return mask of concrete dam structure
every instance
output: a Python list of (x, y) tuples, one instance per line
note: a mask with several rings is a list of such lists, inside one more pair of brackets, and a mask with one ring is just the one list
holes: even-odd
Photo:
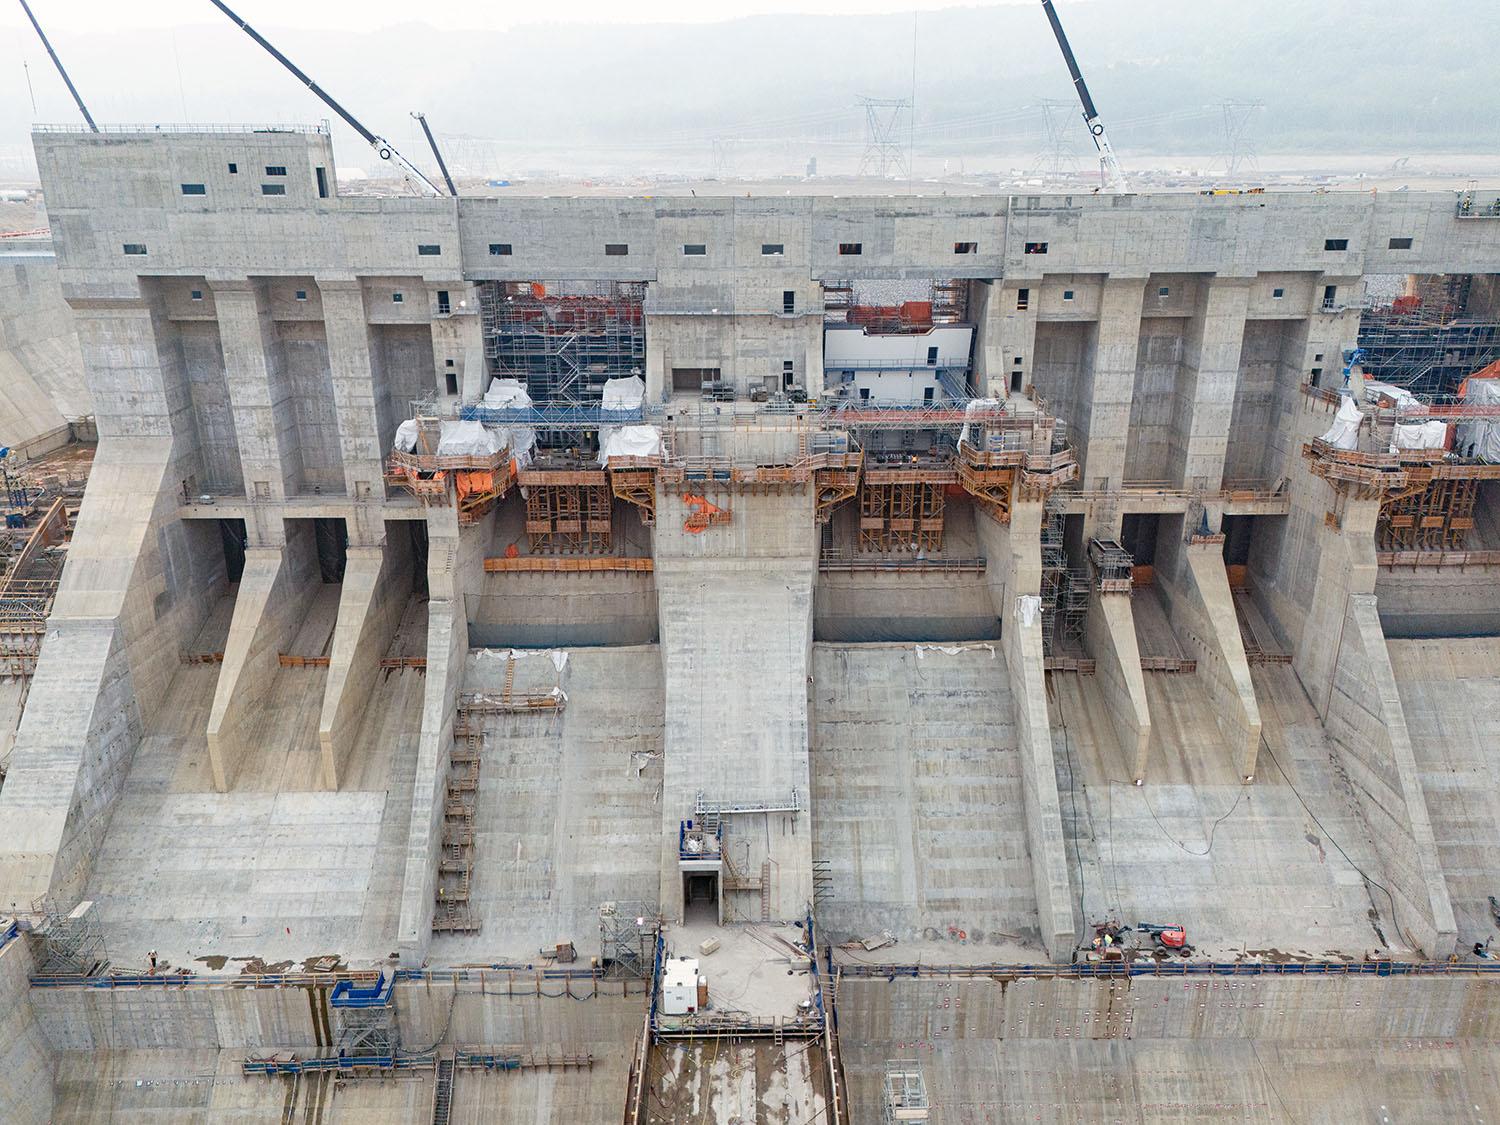
[[(0, 1112), (6, 1120), (519, 1122), (1480, 1121), (1500, 1114), (1500, 981), (1488, 952), (1500, 926), (1500, 742), (1500, 403), (1487, 349), (1500, 313), (1500, 194), (1484, 192), (429, 198), (341, 194), (326, 126), (36, 131), (51, 240), (32, 238), (14, 274), (43, 327), (0, 316), (15, 359), (43, 389), (76, 345), (98, 444), (26, 683), (0, 796)], [(35, 392), (37, 435), (65, 416)]]

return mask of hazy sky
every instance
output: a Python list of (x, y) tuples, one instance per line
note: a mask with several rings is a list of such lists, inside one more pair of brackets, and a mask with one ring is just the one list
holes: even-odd
[[(888, 13), (1004, 3), (1032, 3), (1036, 0), (991, 0), (986, 4), (965, 4), (951, 0), (739, 0), (731, 4), (701, 0), (576, 0), (551, 5), (483, 0), (448, 0), (424, 6), (401, 0), (225, 0), (235, 12), (254, 26), (293, 27), (308, 29), (357, 28), (368, 30), (419, 21), (443, 29), (504, 29), (515, 24), (580, 23), (712, 22), (754, 15), (789, 13), (844, 15)], [(169, 27), (227, 19), (205, 0), (28, 0), (45, 32), (94, 31), (152, 26)], [(25, 24), (19, 5), (6, 3), (0, 14), (3, 24)]]

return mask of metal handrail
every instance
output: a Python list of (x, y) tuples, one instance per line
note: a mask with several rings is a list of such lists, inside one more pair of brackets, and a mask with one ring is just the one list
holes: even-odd
[(67, 133), (143, 134), (160, 133), (174, 134), (263, 133), (276, 133), (326, 136), (331, 134), (331, 123), (326, 119), (316, 124), (245, 124), (195, 123), (109, 124), (101, 125), (95, 130), (83, 124), (55, 123), (33, 125), (32, 132), (50, 134)]

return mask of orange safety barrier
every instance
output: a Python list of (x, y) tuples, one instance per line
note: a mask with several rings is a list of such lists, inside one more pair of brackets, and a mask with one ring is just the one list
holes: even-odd
[(692, 534), (700, 534), (712, 524), (729, 522), (732, 514), (708, 501), (706, 497), (685, 492), (683, 499), (686, 506), (692, 510), (684, 522), (684, 530)]
[(471, 495), (487, 495), (494, 491), (494, 475), (492, 471), (484, 470), (460, 470), (455, 473), (455, 483), (460, 500)]

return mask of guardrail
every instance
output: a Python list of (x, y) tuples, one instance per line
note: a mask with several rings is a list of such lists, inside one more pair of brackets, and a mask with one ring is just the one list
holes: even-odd
[(138, 134), (161, 133), (176, 134), (231, 133), (238, 134), (269, 133), (313, 135), (330, 135), (330, 122), (325, 120), (317, 124), (250, 124), (186, 123), (112, 124), (101, 125), (95, 130), (84, 124), (63, 123), (39, 124), (32, 126), (32, 133), (65, 133)]
[(857, 978), (915, 979), (934, 978), (1076, 979), (1136, 977), (1251, 976), (1483, 976), (1500, 974), (1500, 962), (1418, 962), (1374, 961), (1358, 962), (1326, 961), (1304, 962), (1235, 962), (1159, 961), (1151, 956), (1132, 961), (1084, 963), (1069, 965), (1000, 964), (982, 965), (882, 965), (838, 962), (834, 966), (842, 977)]
[(540, 429), (598, 425), (628, 425), (641, 423), (646, 416), (643, 407), (607, 410), (598, 405), (545, 405), (522, 408), (499, 408), (486, 406), (482, 403), (468, 403), (458, 407), (458, 417), (463, 420)]

